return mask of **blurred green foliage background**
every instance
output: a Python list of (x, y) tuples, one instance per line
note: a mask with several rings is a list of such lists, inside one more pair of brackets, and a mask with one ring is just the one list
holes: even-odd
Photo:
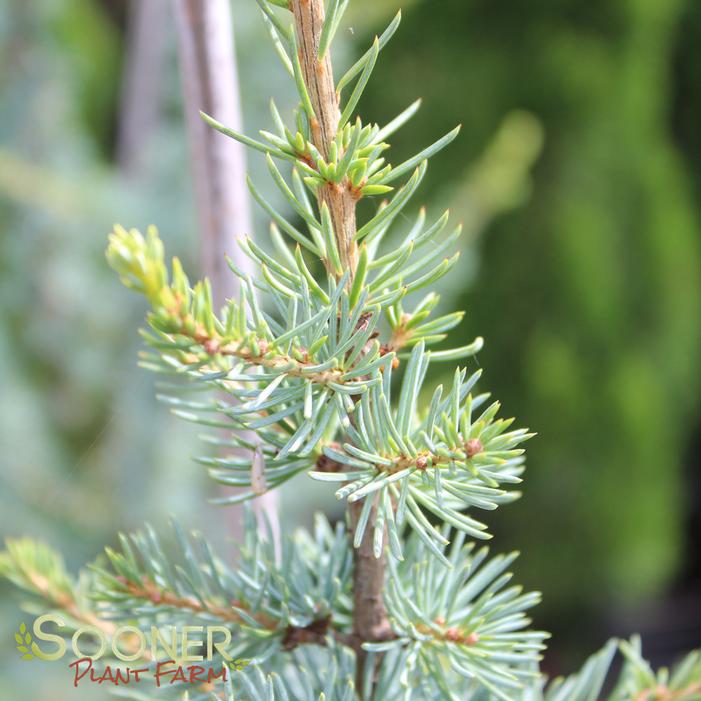
[[(485, 384), (512, 414), (540, 434), (531, 442), (524, 499), (493, 515), (497, 549), (520, 549), (519, 580), (545, 593), (537, 621), (556, 633), (548, 666), (557, 670), (577, 662), (607, 634), (641, 630), (662, 662), (684, 647), (701, 644), (701, 487), (699, 454), (701, 364), (701, 6), (691, 0), (544, 0), (492, 3), (481, 0), (404, 1), (402, 27), (382, 56), (360, 110), (366, 118), (383, 123), (420, 95), (425, 101), (419, 116), (396, 137), (392, 157), (396, 162), (461, 122), (465, 126), (457, 144), (434, 160), (423, 194), (431, 210), (448, 205), (466, 224), (462, 269), (450, 278), (445, 301), (467, 309), (464, 338), (485, 335)], [(169, 513), (215, 536), (226, 550), (226, 516), (205, 504), (213, 488), (189, 457), (195, 449), (195, 432), (174, 421), (153, 398), (153, 379), (135, 367), (142, 307), (110, 275), (101, 252), (113, 222), (142, 227), (156, 222), (168, 246), (196, 268), (197, 243), (170, 6), (165, 7), (161, 63), (155, 70), (157, 126), (139, 143), (136, 173), (120, 163), (119, 125), (127, 108), (121, 83), (131, 47), (128, 28), (135, 4), (120, 0), (4, 0), (0, 11), (0, 535), (38, 535), (62, 550), (73, 568), (96, 556), (118, 531), (137, 527), (146, 519), (161, 526)], [(233, 0), (245, 117), (247, 128), (268, 125), (267, 100), (273, 92), (289, 102), (292, 95), (265, 37), (252, 0)], [(73, 697), (65, 669), (37, 675), (16, 659), (9, 629), (22, 619), (18, 596), (3, 586), (0, 607), (0, 697), (56, 700)], [(339, 63), (350, 59), (400, 6), (399, 0), (356, 0), (342, 35)], [(328, 505), (318, 488), (285, 494), (283, 517), (302, 523), (319, 504)], [(256, 233), (264, 237), (267, 222), (259, 216)], [(262, 173), (261, 159), (252, 156), (251, 170)]]
[[(400, 39), (388, 48), (369, 97), (382, 119), (406, 101), (406, 85), (416, 86), (429, 106), (413, 126), (427, 135), (462, 120), (465, 136), (434, 168), (433, 187), (458, 180), (503, 113), (515, 107), (528, 109), (543, 125), (546, 146), (535, 170), (531, 197), (525, 205), (495, 223), (480, 246), (482, 256), (476, 281), (463, 296), (469, 312), (466, 336), (478, 329), (489, 343), (480, 358), (496, 397), (541, 434), (530, 446), (525, 500), (496, 514), (502, 540), (524, 551), (520, 570), (529, 586), (544, 587), (550, 615), (572, 620), (572, 611), (631, 604), (662, 592), (683, 565), (690, 485), (684, 470), (691, 437), (697, 427), (701, 324), (701, 280), (699, 223), (693, 160), (685, 158), (688, 133), (674, 124), (681, 107), (690, 132), (692, 108), (678, 74), (686, 67), (692, 23), (700, 30), (698, 11), (685, 2), (545, 2), (500, 4), (446, 0), (437, 13), (435, 3), (419, 3), (407, 14)], [(416, 132), (402, 134), (407, 150)]]

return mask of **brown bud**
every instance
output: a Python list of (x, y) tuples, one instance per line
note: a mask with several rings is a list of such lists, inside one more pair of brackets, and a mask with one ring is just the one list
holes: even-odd
[(465, 451), (468, 458), (472, 458), (483, 451), (484, 447), (482, 443), (479, 439), (475, 438), (468, 440), (465, 444)]
[(321, 453), (316, 462), (316, 471), (327, 473), (338, 473), (343, 471), (343, 466), (334, 460)]
[(208, 339), (203, 342), (203, 347), (206, 353), (210, 355), (214, 355), (218, 353), (220, 346), (219, 341), (215, 339)]
[(425, 470), (428, 464), (428, 459), (424, 456), (419, 456), (416, 460), (416, 465), (417, 469), (421, 470)]

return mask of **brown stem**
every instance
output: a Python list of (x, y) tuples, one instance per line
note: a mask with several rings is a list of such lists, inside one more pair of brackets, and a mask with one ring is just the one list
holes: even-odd
[(262, 612), (254, 612), (242, 601), (232, 600), (228, 604), (189, 597), (180, 596), (175, 593), (162, 589), (148, 578), (144, 578), (140, 584), (128, 581), (122, 577), (118, 577), (125, 590), (130, 596), (147, 601), (153, 605), (193, 612), (197, 614), (211, 615), (221, 620), (238, 625), (244, 625), (245, 619), (238, 611), (247, 609), (247, 617), (253, 619), (263, 628), (271, 632), (281, 632), (283, 636), (282, 645), (284, 650), (291, 650), (301, 645), (326, 645), (326, 638), (329, 633), (338, 640), (348, 644), (347, 636), (333, 627), (333, 620), (331, 615), (313, 621), (305, 626), (288, 625), (284, 631), (280, 631), (278, 620)]
[(642, 691), (635, 697), (634, 701), (681, 701), (695, 697), (701, 692), (701, 683), (694, 682), (689, 686), (677, 691), (672, 691), (664, 686), (659, 686), (654, 689), (650, 688)]
[[(245, 608), (241, 601), (231, 601), (229, 605), (188, 597), (184, 597), (163, 589), (147, 578), (143, 579), (141, 584), (130, 582), (122, 577), (118, 577), (127, 593), (135, 599), (145, 600), (156, 606), (160, 606), (182, 610), (190, 611), (196, 614), (210, 614), (221, 620), (239, 625), (245, 621), (236, 609)], [(249, 617), (254, 618), (264, 629), (275, 630), (278, 622), (267, 615), (248, 612)]]
[(116, 625), (111, 622), (101, 620), (91, 612), (80, 607), (74, 595), (63, 590), (57, 590), (53, 589), (49, 580), (43, 575), (36, 572), (32, 571), (27, 574), (29, 580), (37, 593), (46, 600), (54, 604), (74, 619), (100, 629), (108, 635), (113, 635), (116, 629)]
[[(337, 132), (340, 118), (339, 97), (335, 89), (331, 59), (328, 52), (319, 61), (318, 50), (324, 19), (324, 0), (291, 0), (290, 8), (294, 15), (300, 63), (315, 115), (311, 122), (311, 136), (317, 149), (326, 157)], [(363, 680), (366, 655), (361, 646), (363, 642), (384, 640), (392, 634), (383, 599), (385, 580), (385, 556), (374, 558), (373, 541), (375, 513), (373, 512), (360, 547), (355, 550), (353, 583), (354, 595), (354, 609), (353, 638), (356, 651), (358, 689)], [(339, 184), (328, 183), (319, 189), (318, 196), (320, 205), (326, 204), (329, 209), (344, 271), (348, 270), (352, 276), (357, 266), (358, 252), (355, 240), (356, 226), (356, 198), (347, 180)], [(349, 507), (353, 533), (358, 521), (361, 506), (355, 504)]]
[[(357, 675), (358, 689), (364, 677), (365, 655), (360, 646), (364, 642), (389, 640), (394, 634), (388, 619), (383, 596), (385, 581), (386, 560), (384, 554), (379, 558), (375, 557), (373, 549), (374, 530), (373, 525), (376, 518), (377, 507), (373, 506), (371, 515), (361, 544), (354, 552), (354, 571), (353, 584), (354, 606), (353, 632), (357, 643), (358, 664)], [(349, 507), (351, 519), (351, 535), (355, 532), (362, 508), (363, 502), (354, 502)]]
[[(323, 0), (293, 0), (291, 7), (295, 20), (295, 29), (298, 41), (300, 63), (315, 115), (311, 120), (311, 134), (313, 143), (326, 159), (330, 145), (336, 136), (340, 119), (339, 98), (334, 85), (333, 70), (329, 52), (319, 61), (318, 51), (325, 13)], [(354, 237), (356, 230), (356, 198), (347, 179), (341, 183), (328, 183), (319, 188), (318, 196), (320, 204), (325, 203), (329, 210), (338, 244), (342, 267), (353, 274), (358, 262), (358, 250)]]

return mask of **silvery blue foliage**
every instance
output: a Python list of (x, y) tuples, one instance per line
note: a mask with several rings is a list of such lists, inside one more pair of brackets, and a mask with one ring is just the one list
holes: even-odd
[[(573, 677), (546, 684), (538, 668), (546, 634), (531, 630), (527, 613), (540, 598), (511, 583), (514, 554), (492, 556), (475, 542), (490, 537), (476, 515), (514, 500), (524, 469), (523, 444), (532, 434), (497, 416), (501, 406), (476, 388), (481, 374), (457, 367), (450, 388), (425, 389), (431, 363), (469, 359), (483, 347), (481, 338), (462, 348), (442, 348), (448, 332), (462, 320), (462, 313), (435, 314), (439, 299), (430, 288), (456, 265), (459, 228), (449, 229), (447, 214), (428, 222), (424, 210), (407, 226), (406, 210), (427, 171), (427, 160), (457, 137), (457, 128), (400, 165), (387, 162), (388, 138), (415, 114), (416, 102), (387, 125), (364, 124), (354, 113), (380, 52), (399, 26), (399, 16), (334, 86), (333, 100), (341, 99), (328, 140), (320, 143), (321, 116), (315, 107), (322, 80), (330, 77), (324, 62), (349, 0), (328, 0), (312, 58), (317, 77), (309, 83), (301, 59), (311, 59), (287, 10), (325, 9), (317, 0), (257, 0), (277, 53), (299, 91), (299, 107), (288, 124), (271, 101), (272, 130), (249, 138), (203, 114), (210, 126), (264, 154), (271, 178), (289, 205), (289, 215), (276, 210), (251, 181), (251, 194), (271, 218), (270, 247), (248, 238), (239, 243), (258, 271), (251, 277), (229, 261), (241, 294), (216, 311), (208, 281), (191, 284), (176, 258), (169, 267), (155, 228), (145, 235), (117, 227), (111, 237), (107, 258), (127, 286), (143, 294), (150, 304), (142, 364), (160, 375), (160, 397), (178, 416), (213, 429), (207, 440), (219, 450), (199, 459), (217, 482), (244, 490), (224, 502), (245, 501), (300, 475), (335, 484), (337, 498), (347, 500), (358, 517), (334, 528), (319, 517), (312, 533), (283, 538), (280, 554), (248, 511), (241, 559), (234, 567), (217, 558), (202, 538), (190, 538), (175, 524), (175, 549), (171, 553), (152, 529), (121, 539), (120, 551), (106, 550), (109, 567), (97, 564), (81, 584), (93, 603), (84, 610), (104, 621), (122, 621), (145, 627), (159, 621), (221, 623), (231, 631), (233, 656), (250, 664), (231, 673), (227, 701), (593, 701), (600, 697), (614, 653), (619, 646), (627, 661), (610, 701), (644, 701), (663, 688), (667, 699), (698, 699), (701, 668), (698, 655), (692, 655), (674, 672), (653, 673), (641, 657), (639, 642), (610, 643)], [(72, 593), (59, 566), (29, 542), (13, 545), (0, 561), (1, 571), (34, 593), (51, 598), (53, 587), (79, 611), (80, 592)], [(388, 564), (381, 598), (387, 626), (372, 637), (358, 635), (354, 590), (360, 557)], [(357, 201), (383, 196), (360, 225), (354, 220)], [(37, 591), (32, 572), (49, 572), (46, 591)], [(209, 689), (191, 689), (186, 696), (194, 701), (211, 698)], [(404, 233), (400, 245), (384, 246), (389, 231)], [(226, 661), (217, 656), (205, 664), (220, 668)]]

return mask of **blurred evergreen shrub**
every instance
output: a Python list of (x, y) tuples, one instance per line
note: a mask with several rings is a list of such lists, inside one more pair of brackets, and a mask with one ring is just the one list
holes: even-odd
[[(614, 599), (630, 602), (660, 590), (674, 574), (680, 558), (685, 507), (682, 468), (698, 398), (701, 340), (701, 272), (697, 207), (690, 196), (691, 184), (671, 135), (672, 59), (681, 17), (691, 2), (642, 0), (578, 2), (574, 0), (492, 3), (474, 0), (442, 0), (440, 14), (431, 0), (420, 0), (406, 11), (403, 29), (387, 49), (364, 109), (382, 121), (405, 101), (407, 84), (438, 109), (419, 113), (414, 124), (428, 135), (461, 121), (466, 126), (455, 148), (434, 162), (432, 183), (465, 177), (464, 163), (474, 158), (499, 118), (514, 108), (526, 108), (543, 122), (546, 148), (537, 168), (529, 205), (497, 223), (481, 247), (485, 262), (468, 297), (466, 334), (481, 330), (490, 341), (481, 357), (509, 414), (529, 416), (532, 428), (549, 438), (531, 443), (526, 497), (513, 509), (496, 517), (501, 534), (522, 550), (527, 585), (547, 581), (545, 602), (552, 617), (570, 609), (581, 612)], [(486, 284), (486, 276), (499, 276), (499, 284)]]

